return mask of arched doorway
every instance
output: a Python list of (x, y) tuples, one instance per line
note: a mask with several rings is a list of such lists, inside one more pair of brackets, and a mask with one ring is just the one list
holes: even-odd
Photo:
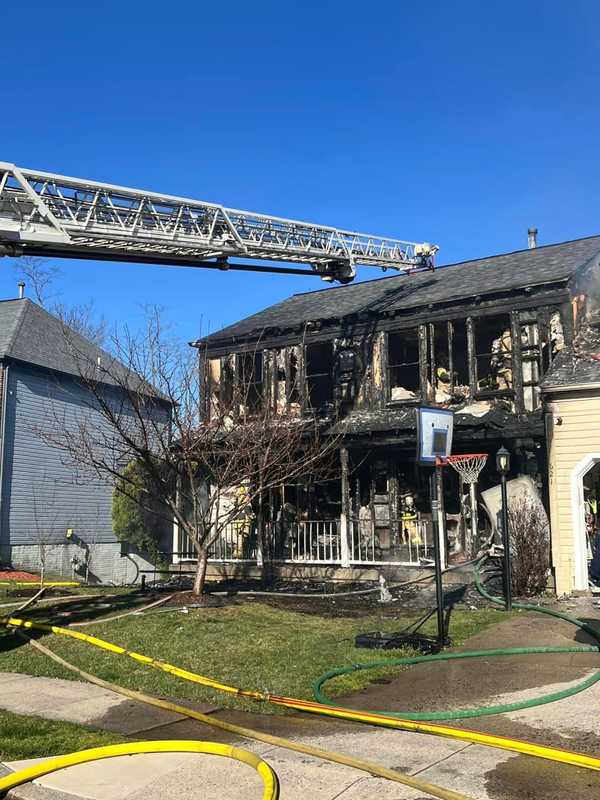
[(574, 468), (571, 477), (571, 496), (574, 545), (575, 590), (586, 591), (589, 585), (588, 568), (597, 529), (600, 523), (600, 453), (591, 453), (584, 457)]

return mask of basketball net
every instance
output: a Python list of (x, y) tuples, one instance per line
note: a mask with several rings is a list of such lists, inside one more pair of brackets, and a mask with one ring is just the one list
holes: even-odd
[(469, 485), (469, 490), (471, 509), (471, 520), (470, 529), (465, 527), (465, 549), (468, 556), (473, 556), (478, 534), (478, 520), (476, 490), (476, 484), (480, 473), (487, 461), (487, 454), (461, 454), (436, 459), (436, 466), (443, 466), (449, 463), (459, 475), (463, 483)]
[(471, 485), (477, 483), (478, 478), (481, 471), (485, 465), (487, 460), (487, 454), (467, 454), (459, 455), (449, 456), (442, 460), (446, 463), (450, 464), (461, 477), (463, 482)]

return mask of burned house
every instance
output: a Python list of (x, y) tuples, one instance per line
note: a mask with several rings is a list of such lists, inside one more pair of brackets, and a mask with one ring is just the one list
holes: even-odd
[[(340, 436), (338, 476), (325, 484), (285, 486), (269, 500), (269, 521), (282, 546), (272, 550), (275, 562), (358, 566), (416, 566), (431, 557), (431, 524), (426, 470), (416, 464), (415, 409), (428, 404), (454, 410), (454, 453), (494, 453), (502, 443), (512, 452), (512, 475), (530, 476), (546, 505), (548, 501), (546, 430), (540, 383), (560, 353), (572, 343), (577, 314), (582, 315), (579, 281), (600, 259), (600, 236), (464, 262), (413, 275), (401, 275), (296, 295), (194, 343), (199, 350), (205, 382), (205, 413), (229, 398), (236, 381), (251, 376), (246, 413), (264, 403), (280, 414), (317, 415), (330, 435)], [(465, 532), (473, 513), (479, 512), (481, 535), (494, 524), (482, 509), (470, 509), (469, 497), (456, 474), (448, 470), (444, 499), (450, 553), (464, 556)], [(479, 490), (498, 484), (493, 456), (480, 475)]]

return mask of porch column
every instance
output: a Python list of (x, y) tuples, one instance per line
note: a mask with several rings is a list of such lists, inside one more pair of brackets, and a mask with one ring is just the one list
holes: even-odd
[(400, 522), (399, 491), (398, 468), (397, 461), (391, 457), (388, 461), (388, 501), (390, 521), (391, 544), (393, 548), (400, 543), (403, 532)]
[(347, 448), (343, 447), (340, 450), (341, 474), (341, 504), (340, 527), (340, 535), (341, 565), (344, 567), (350, 567), (350, 543), (349, 539), (350, 529), (350, 498), (349, 475), (349, 457)]

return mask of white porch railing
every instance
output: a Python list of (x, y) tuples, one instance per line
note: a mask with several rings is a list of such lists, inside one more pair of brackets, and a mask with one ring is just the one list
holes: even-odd
[[(209, 561), (248, 561), (253, 562), (257, 560), (257, 539), (255, 526), (244, 521), (234, 521), (224, 527), (210, 549)], [(197, 557), (195, 549), (190, 538), (175, 525), (174, 532), (174, 545), (173, 562), (178, 563), (182, 561), (195, 561)]]
[(349, 526), (349, 539), (350, 561), (351, 565), (362, 564), (385, 565), (389, 564), (404, 565), (419, 565), (423, 559), (433, 558), (432, 538), (429, 524), (419, 519), (409, 520), (399, 520), (385, 527), (373, 526), (372, 520), (364, 520), (351, 518)]
[[(342, 556), (341, 552), (340, 525), (338, 520), (320, 520), (312, 521), (308, 520), (290, 524), (288, 535), (287, 553), (283, 553), (278, 557), (285, 561), (335, 564), (341, 563)], [(276, 549), (275, 554), (276, 560), (278, 555)]]
[[(349, 565), (419, 565), (424, 560), (433, 558), (433, 549), (430, 525), (422, 520), (398, 520), (385, 527), (373, 526), (372, 519), (364, 520), (351, 518), (348, 523), (348, 546), (343, 549), (341, 539), (342, 527), (339, 520), (306, 520), (295, 522), (267, 524), (265, 529), (266, 539), (264, 558), (271, 558), (274, 562), (341, 565), (343, 561), (345, 549)], [(258, 541), (256, 523), (245, 521), (235, 521), (225, 526), (211, 548), (209, 560), (219, 562), (243, 562), (256, 563), (259, 559)], [(173, 562), (196, 561), (196, 553), (187, 535), (175, 526)]]

